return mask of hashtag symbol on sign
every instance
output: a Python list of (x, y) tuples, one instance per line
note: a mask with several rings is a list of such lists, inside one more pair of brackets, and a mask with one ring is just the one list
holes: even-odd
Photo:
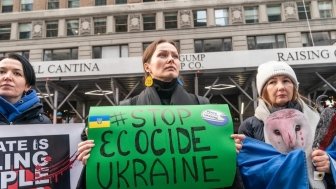
[(127, 118), (122, 117), (126, 114), (124, 113), (118, 112), (120, 113), (114, 113), (114, 115), (111, 115), (111, 124), (115, 124), (116, 123), (118, 127), (119, 125), (119, 124), (121, 121), (124, 126), (125, 122), (125, 121)]

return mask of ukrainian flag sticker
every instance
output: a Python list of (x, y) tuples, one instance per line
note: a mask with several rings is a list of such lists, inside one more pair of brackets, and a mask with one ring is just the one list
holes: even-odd
[(98, 115), (96, 116), (89, 116), (89, 128), (101, 128), (110, 127), (110, 116), (108, 115)]

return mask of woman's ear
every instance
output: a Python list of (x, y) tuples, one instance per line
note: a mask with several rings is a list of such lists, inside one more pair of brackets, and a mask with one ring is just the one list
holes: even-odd
[(28, 92), (31, 88), (31, 86), (27, 85), (26, 86), (26, 87), (24, 91), (24, 93)]
[(144, 63), (144, 68), (145, 72), (150, 73), (151, 73), (150, 64), (148, 63)]

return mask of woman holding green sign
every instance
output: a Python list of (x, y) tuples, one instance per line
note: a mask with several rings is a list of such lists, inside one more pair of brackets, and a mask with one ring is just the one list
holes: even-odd
[[(179, 78), (180, 64), (178, 49), (173, 41), (163, 39), (159, 39), (151, 43), (146, 49), (142, 58), (145, 75), (145, 84), (146, 88), (138, 95), (130, 99), (121, 102), (120, 105), (187, 105), (208, 104), (209, 100), (206, 98), (194, 95), (187, 92), (183, 87)], [(94, 141), (90, 140), (82, 141), (78, 146), (78, 150), (79, 154), (78, 159), (85, 165), (90, 155), (91, 150), (94, 145)], [(83, 173), (79, 182), (77, 188), (86, 188), (86, 183), (84, 174)], [(234, 185), (240, 185), (240, 182), (236, 180)], [(234, 188), (242, 188), (239, 186), (234, 186)]]
[[(244, 182), (245, 188), (334, 188), (336, 176), (335, 168), (331, 163), (335, 161), (336, 155), (335, 145), (336, 141), (335, 135), (336, 121), (336, 117), (335, 110), (328, 110), (330, 116), (325, 116), (322, 111), (321, 116), (314, 110), (309, 107), (300, 97), (298, 90), (298, 83), (296, 75), (293, 69), (286, 62), (280, 62), (272, 61), (259, 65), (256, 79), (258, 94), (260, 95), (259, 104), (255, 111), (255, 115), (245, 120), (239, 128), (239, 135), (232, 135), (235, 140), (238, 154), (238, 163)], [(330, 132), (321, 132), (329, 129)]]
[[(179, 78), (180, 64), (179, 53), (174, 42), (169, 40), (162, 39), (152, 42), (146, 49), (142, 58), (145, 75), (145, 84), (146, 88), (138, 95), (121, 102), (120, 105), (185, 105), (208, 104), (209, 100), (207, 98), (188, 93), (183, 87)], [(79, 144), (79, 153), (78, 160), (82, 161), (84, 165), (89, 157), (90, 149), (94, 146), (93, 141), (87, 140)]]

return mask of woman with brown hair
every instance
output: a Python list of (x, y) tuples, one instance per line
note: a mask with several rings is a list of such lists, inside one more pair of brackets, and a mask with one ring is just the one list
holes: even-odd
[[(146, 88), (138, 95), (134, 97), (121, 102), (120, 105), (188, 105), (205, 104), (209, 103), (209, 99), (188, 93), (183, 87), (179, 79), (180, 67), (179, 52), (174, 42), (166, 39), (160, 39), (151, 43), (146, 49), (143, 55), (142, 61), (145, 75), (145, 84)], [(94, 144), (94, 140), (88, 140), (81, 142), (78, 146), (78, 150), (79, 154), (78, 159), (85, 165), (90, 155), (90, 151)], [(86, 188), (85, 180), (85, 176), (81, 176), (81, 179), (77, 188)]]

